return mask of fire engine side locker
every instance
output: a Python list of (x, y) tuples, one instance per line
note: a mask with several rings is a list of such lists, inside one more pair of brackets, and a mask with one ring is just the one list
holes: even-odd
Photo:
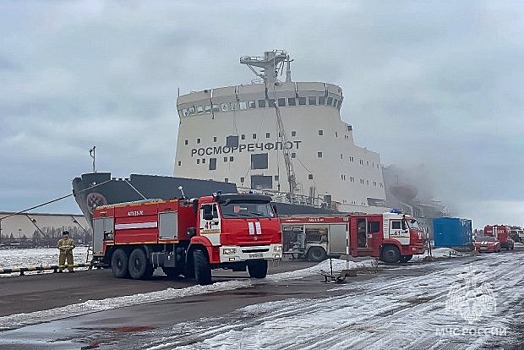
[(93, 248), (92, 246), (94, 256), (101, 256), (104, 254), (103, 249), (103, 242), (108, 235), (113, 235), (114, 224), (114, 220), (111, 216), (110, 218), (100, 218), (93, 220)]
[(347, 224), (330, 224), (328, 232), (328, 255), (339, 255), (347, 253), (346, 249), (348, 240), (349, 240)]

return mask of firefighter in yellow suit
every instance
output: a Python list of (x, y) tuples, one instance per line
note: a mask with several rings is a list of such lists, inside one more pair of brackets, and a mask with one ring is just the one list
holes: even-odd
[(67, 262), (69, 272), (74, 272), (73, 265), (74, 265), (73, 258), (73, 250), (75, 247), (73, 239), (69, 238), (69, 232), (65, 230), (62, 234), (62, 238), (58, 242), (58, 247), (60, 251), (59, 258), (59, 268), (58, 272), (61, 273), (65, 266), (65, 263), (67, 259)]

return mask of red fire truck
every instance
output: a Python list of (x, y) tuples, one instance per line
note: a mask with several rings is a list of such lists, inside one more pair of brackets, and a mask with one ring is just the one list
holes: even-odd
[(486, 225), (483, 232), (484, 236), (492, 236), (496, 238), (500, 243), (500, 247), (509, 250), (509, 249), (514, 250), (514, 241), (510, 237), (510, 227), (505, 225)]
[(407, 262), (416, 254), (423, 254), (425, 250), (425, 235), (415, 219), (410, 216), (402, 214), (396, 211), (380, 214), (350, 214), (342, 216), (293, 216), (281, 218), (283, 235), (283, 249), (285, 254), (293, 254), (315, 261), (320, 261), (329, 256), (339, 256), (343, 254), (348, 254), (354, 257), (363, 256), (378, 257), (386, 263)]
[(134, 279), (146, 279), (151, 277), (155, 268), (161, 267), (166, 275), (173, 277), (181, 275), (190, 278), (194, 277), (199, 284), (211, 284), (211, 269), (222, 268), (243, 271), (248, 270), (250, 276), (256, 278), (265, 278), (267, 273), (268, 260), (280, 259), (282, 250), (280, 222), (276, 215), (269, 196), (250, 194), (219, 194), (195, 199), (183, 199), (134, 202), (97, 207), (93, 213), (93, 228), (94, 234), (93, 255), (96, 263), (110, 265), (114, 276), (118, 278), (130, 277)]

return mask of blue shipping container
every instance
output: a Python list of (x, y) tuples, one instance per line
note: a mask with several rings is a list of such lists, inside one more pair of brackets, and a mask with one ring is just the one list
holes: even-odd
[(465, 247), (472, 244), (472, 224), (471, 220), (458, 218), (446, 217), (433, 219), (434, 247)]

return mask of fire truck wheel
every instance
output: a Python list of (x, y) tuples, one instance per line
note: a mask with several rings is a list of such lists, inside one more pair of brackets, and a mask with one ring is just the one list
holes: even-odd
[(381, 258), (384, 262), (389, 263), (397, 263), (400, 259), (400, 254), (399, 250), (396, 246), (392, 245), (388, 245), (384, 247), (382, 251)]
[(268, 263), (267, 260), (262, 260), (264, 261), (259, 261), (251, 263), (248, 264), (248, 271), (251, 278), (265, 278), (267, 274), (268, 267)]
[(193, 251), (193, 258), (195, 277), (196, 282), (201, 285), (207, 285), (211, 284), (211, 269), (207, 258), (203, 251), (197, 249), (197, 250)]
[(122, 249), (117, 249), (113, 254), (111, 260), (112, 274), (113, 272), (114, 277), (119, 278), (125, 278), (129, 276), (128, 267), (128, 258), (126, 252)]
[(320, 247), (315, 246), (310, 248), (307, 254), (307, 259), (311, 261), (318, 262), (325, 260), (327, 256), (326, 251), (321, 247)]
[(406, 263), (412, 259), (413, 255), (404, 255), (400, 257), (400, 262), (402, 263)]
[(153, 272), (153, 267), (149, 262), (145, 253), (141, 248), (137, 248), (132, 251), (129, 257), (129, 262), (128, 267), (130, 276), (134, 279), (147, 279), (151, 277)]

